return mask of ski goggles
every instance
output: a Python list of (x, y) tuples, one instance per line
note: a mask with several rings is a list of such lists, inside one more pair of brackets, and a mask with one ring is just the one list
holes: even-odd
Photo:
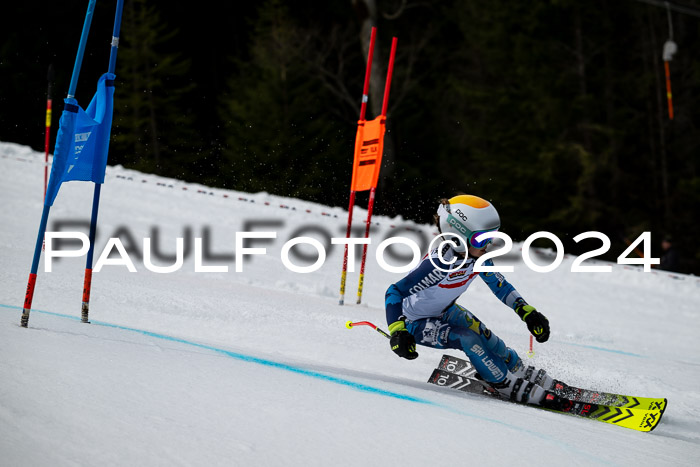
[(444, 219), (444, 222), (462, 237), (466, 239), (468, 245), (476, 249), (484, 249), (492, 242), (493, 237), (486, 238), (479, 241), (475, 238), (484, 233), (498, 231), (499, 227), (474, 231), (467, 228), (461, 220), (452, 215), (449, 204), (441, 204), (438, 209), (438, 215), (440, 219)]
[(484, 249), (493, 241), (493, 237), (487, 238), (477, 242), (476, 238), (483, 233), (498, 231), (498, 227), (494, 229), (482, 230), (472, 232), (468, 237), (468, 244), (473, 247), (477, 249)]

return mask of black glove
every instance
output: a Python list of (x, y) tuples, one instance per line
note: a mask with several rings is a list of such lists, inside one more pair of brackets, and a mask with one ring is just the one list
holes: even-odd
[(419, 354), (416, 351), (416, 345), (414, 337), (405, 328), (404, 321), (400, 320), (390, 325), (389, 330), (391, 334), (390, 343), (392, 351), (401, 357), (411, 360), (417, 358)]
[(526, 322), (528, 329), (538, 342), (542, 343), (548, 340), (550, 333), (549, 323), (546, 317), (535, 309), (533, 306), (522, 303), (515, 308), (516, 313), (520, 316), (522, 320)]

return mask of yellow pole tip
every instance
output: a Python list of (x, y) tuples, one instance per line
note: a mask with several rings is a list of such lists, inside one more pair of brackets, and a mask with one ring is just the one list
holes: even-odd
[(352, 323), (353, 325), (352, 321), (347, 321), (346, 324), (346, 328), (351, 329), (352, 327)]

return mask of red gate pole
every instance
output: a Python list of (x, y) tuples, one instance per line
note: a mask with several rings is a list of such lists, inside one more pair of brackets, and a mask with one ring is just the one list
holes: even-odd
[(665, 69), (666, 86), (666, 90), (668, 106), (668, 110), (669, 120), (673, 120), (674, 116), (672, 98), (671, 86), (670, 71), (669, 61), (664, 61)]
[[(372, 27), (371, 33), (363, 92), (359, 120), (358, 125), (364, 125), (369, 88), (372, 62), (376, 36), (376, 28)], [(344, 252), (343, 267), (341, 275), (341, 280), (339, 305), (344, 305), (345, 287), (347, 275), (348, 257), (348, 250), (349, 246), (347, 243), (344, 248)], [(346, 238), (350, 238), (353, 210), (355, 202), (356, 192), (351, 185), (350, 197), (348, 211), (348, 220), (346, 232)]]
[(46, 196), (48, 177), (48, 159), (50, 147), (50, 135), (52, 119), (52, 85), (54, 78), (54, 73), (52, 64), (49, 64), (48, 73), (47, 77), (48, 81), (46, 114), (45, 135), (45, 154), (44, 177), (44, 197)]
[[(387, 114), (388, 106), (388, 101), (390, 92), (390, 88), (393, 72), (394, 62), (397, 44), (397, 39), (395, 36), (392, 41), (392, 45), (386, 80), (381, 116), (385, 119)], [(357, 296), (357, 304), (361, 304), (364, 280), (364, 275), (368, 245), (365, 243), (363, 246), (363, 250)], [(366, 222), (365, 238), (368, 238), (371, 225), (371, 219), (373, 211), (373, 206), (375, 198), (376, 186), (373, 186), (370, 191), (368, 207), (368, 214)], [(381, 170), (378, 166), (376, 170)]]

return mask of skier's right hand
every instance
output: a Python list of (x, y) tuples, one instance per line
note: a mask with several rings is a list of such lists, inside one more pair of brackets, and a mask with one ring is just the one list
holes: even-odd
[(528, 329), (538, 342), (542, 343), (548, 340), (550, 333), (549, 323), (546, 317), (535, 309), (533, 306), (525, 304), (521, 304), (516, 307), (515, 311), (527, 325)]
[(407, 359), (412, 360), (418, 357), (418, 353), (415, 351), (416, 347), (415, 338), (405, 328), (404, 320), (400, 320), (389, 325), (389, 329), (391, 337), (390, 340), (391, 349), (399, 356)]

